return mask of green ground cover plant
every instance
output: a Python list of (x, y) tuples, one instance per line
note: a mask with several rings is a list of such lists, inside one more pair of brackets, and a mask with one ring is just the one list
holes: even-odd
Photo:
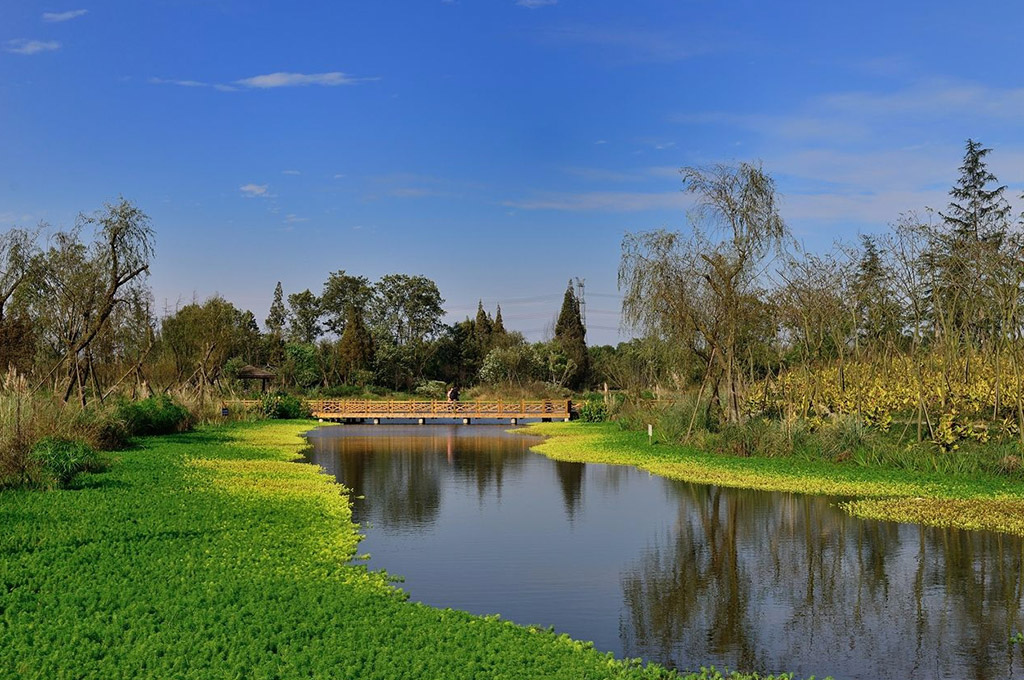
[[(117, 453), (107, 471), (81, 476), (76, 489), (44, 492), (8, 488), (0, 496), (0, 677), (41, 678), (332, 678), (393, 680), (403, 678), (673, 678), (674, 671), (615, 659), (586, 644), (545, 629), (411, 603), (386, 574), (367, 570), (356, 558), (359, 536), (344, 489), (314, 467), (292, 463), (305, 443), (298, 435), (312, 427), (308, 422), (247, 423), (142, 439), (135, 448)], [(690, 677), (708, 679), (753, 677), (707, 670)]]
[[(646, 432), (624, 429), (620, 423), (540, 423), (527, 426), (525, 432), (549, 437), (534, 449), (552, 458), (566, 461), (632, 465), (665, 477), (687, 481), (743, 488), (829, 495), (844, 498), (843, 507), (858, 517), (970, 529), (987, 529), (1024, 536), (1024, 482), (1017, 477), (970, 470), (961, 474), (884, 464), (862, 464), (857, 461), (858, 450), (842, 461), (795, 456), (757, 456), (744, 452), (709, 452), (706, 448), (676, 443), (655, 427), (654, 444), (649, 444)], [(845, 432), (841, 439), (856, 440), (858, 435)]]

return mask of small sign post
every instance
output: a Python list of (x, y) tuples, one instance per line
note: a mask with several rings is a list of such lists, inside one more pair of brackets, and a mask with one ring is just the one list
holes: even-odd
[(649, 445), (653, 445), (653, 425), (648, 423), (647, 427), (647, 431), (649, 439)]

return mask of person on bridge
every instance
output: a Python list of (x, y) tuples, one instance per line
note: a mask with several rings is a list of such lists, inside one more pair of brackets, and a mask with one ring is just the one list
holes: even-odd
[(459, 400), (459, 390), (457, 385), (453, 384), (453, 386), (448, 390), (447, 394), (447, 398), (449, 402), (455, 402)]

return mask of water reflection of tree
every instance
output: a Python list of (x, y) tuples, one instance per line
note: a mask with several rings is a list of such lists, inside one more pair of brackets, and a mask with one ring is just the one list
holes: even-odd
[(576, 509), (581, 505), (585, 466), (584, 463), (555, 461), (555, 470), (561, 490), (567, 516), (571, 522), (575, 518)]
[(680, 498), (680, 515), (674, 533), (643, 555), (637, 567), (624, 575), (623, 588), (630, 619), (622, 631), (627, 655), (639, 654), (675, 666), (687, 666), (686, 660), (677, 658), (676, 649), (693, 646), (688, 641), (696, 635), (701, 638), (697, 648), (732, 653), (734, 667), (754, 668), (758, 665), (753, 641), (753, 622), (748, 619), (747, 612), (751, 579), (743, 573), (738, 554), (737, 537), (740, 497), (735, 495), (723, 495), (719, 488), (678, 484), (675, 489), (684, 491), (686, 498)]
[(529, 453), (528, 448), (532, 441), (525, 438), (476, 435), (454, 437), (454, 453), (453, 462), (456, 478), (465, 481), (472, 481), (475, 485), (478, 498), (481, 502), (489, 495), (489, 489), (493, 487), (496, 497), (500, 499), (505, 476), (509, 471), (519, 471), (523, 466)]
[(833, 673), (838, 677), (900, 677), (954, 673), (968, 677), (1011, 677), (1019, 668), (1020, 651), (1008, 646), (1009, 636), (1021, 627), (1021, 608), (1024, 585), (1024, 542), (1007, 536), (864, 521), (848, 517), (827, 498), (728, 490), (666, 482), (680, 503), (676, 522), (622, 577), (625, 611), (620, 627), (625, 652), (686, 669), (707, 662), (762, 671), (795, 670), (798, 674)]
[(516, 437), (465, 434), (453, 427), (443, 430), (433, 428), (430, 434), (382, 433), (371, 436), (340, 436), (317, 440), (313, 458), (352, 491), (354, 521), (387, 530), (406, 530), (425, 527), (434, 523), (440, 511), (445, 477), (451, 475), (460, 483), (472, 483), (482, 500), (492, 487), (499, 498), (504, 478), (509, 470), (518, 470), (525, 462), (531, 440)]

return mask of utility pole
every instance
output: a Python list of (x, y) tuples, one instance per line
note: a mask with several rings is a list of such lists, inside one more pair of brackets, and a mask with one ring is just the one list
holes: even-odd
[(576, 295), (580, 310), (580, 317), (585, 331), (586, 329), (586, 317), (585, 288), (585, 280), (575, 276), (576, 291)]

